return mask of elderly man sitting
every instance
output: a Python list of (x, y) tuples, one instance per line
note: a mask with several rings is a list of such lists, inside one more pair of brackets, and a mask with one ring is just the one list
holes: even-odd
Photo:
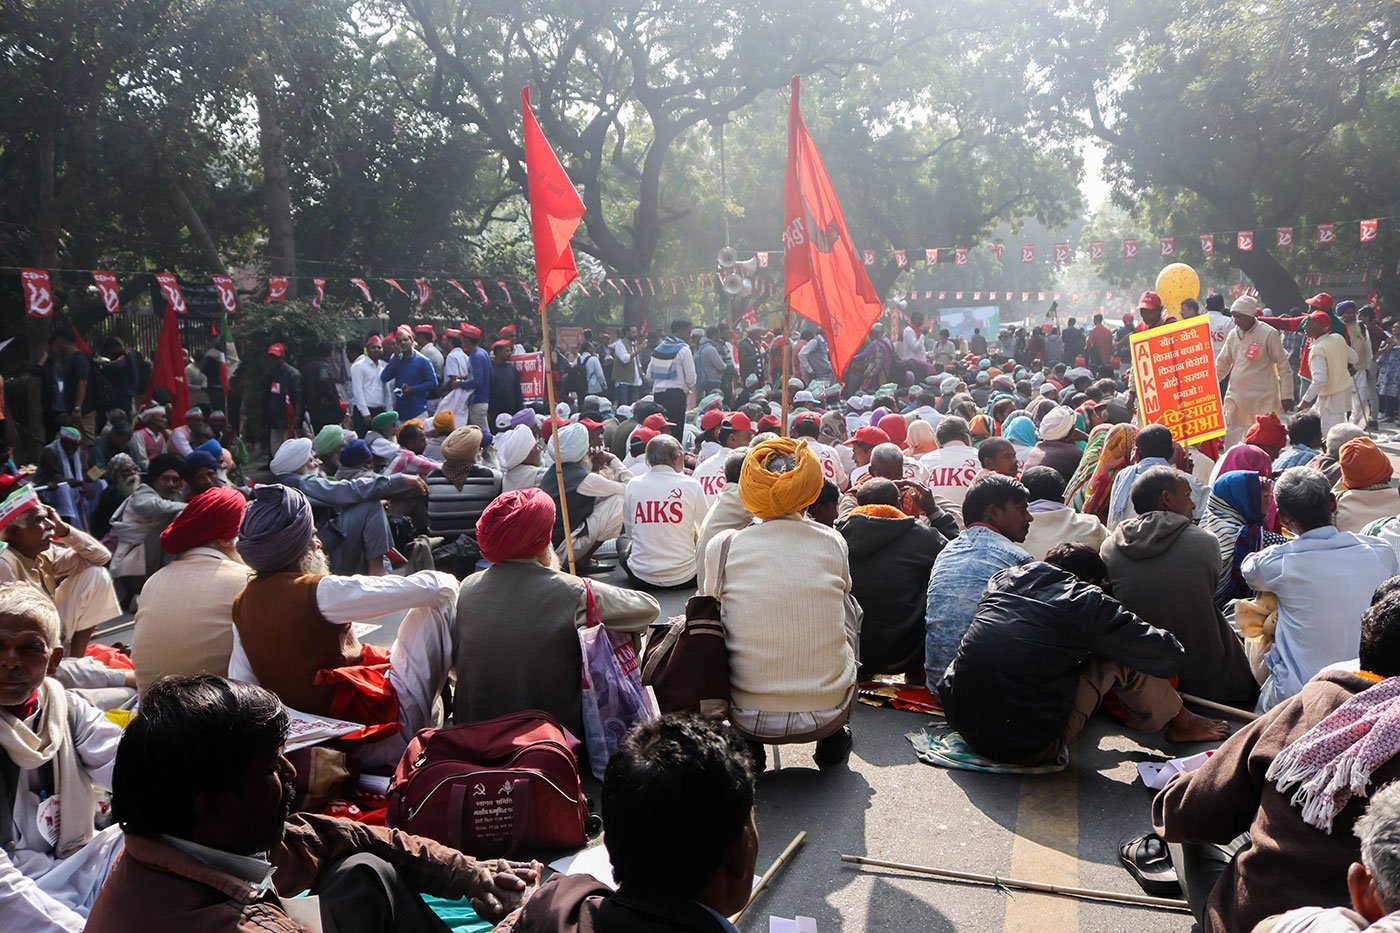
[(1393, 469), (1389, 456), (1368, 437), (1352, 439), (1343, 445), (1339, 454), (1341, 480), (1334, 488), (1337, 506), (1335, 524), (1339, 531), (1362, 533), (1367, 526), (1378, 519), (1390, 518), (1400, 513), (1400, 496), (1391, 484)]
[(302, 492), (317, 509), (317, 534), (327, 555), (332, 571), (339, 574), (359, 573), (384, 574), (384, 557), (394, 545), (382, 501), (398, 495), (426, 495), (427, 485), (421, 477), (405, 474), (389, 477), (375, 476), (349, 481), (329, 479), (319, 472), (319, 461), (313, 456), (311, 439), (295, 438), (282, 443), (269, 465), (279, 483)]
[[(33, 489), (6, 476), (0, 479), (0, 489), (8, 493), (0, 503), (0, 539), (6, 546), (0, 553), (0, 582), (15, 581), (31, 585), (54, 602), (60, 620), (62, 639), (58, 644), (72, 660), (82, 658), (92, 632), (98, 625), (122, 614), (107, 567), (112, 555), (108, 549), (89, 535), (66, 524), (51, 507), (38, 501)], [(88, 687), (123, 686), (125, 678), (101, 676), (96, 682), (73, 680), (67, 685)], [(72, 664), (64, 670), (76, 677)]]
[(247, 502), (242, 493), (228, 486), (209, 488), (194, 497), (160, 537), (162, 547), (174, 560), (148, 579), (137, 611), (132, 646), (138, 688), (144, 693), (156, 679), (167, 674), (211, 673), (226, 677), (233, 644), (232, 605), (247, 584), (252, 572), (239, 560), (235, 546)]
[[(625, 496), (624, 524), (628, 546), (620, 551), (622, 567), (632, 581), (644, 587), (672, 588), (694, 585), (696, 577), (696, 544), (699, 526), (707, 512), (706, 498), (700, 482), (684, 473), (684, 456), (679, 442), (668, 434), (657, 436), (648, 442), (646, 452), (648, 471), (628, 484)], [(718, 453), (714, 456), (723, 459), (725, 455)]]
[[(356, 756), (367, 768), (395, 763), (415, 732), (432, 724), (433, 705), (446, 682), (451, 656), (451, 623), (458, 582), (448, 574), (424, 570), (405, 577), (333, 576), (316, 535), (310, 501), (290, 485), (257, 486), (245, 513), (236, 549), (255, 574), (234, 602), (232, 614), (236, 632), (229, 668), (230, 678), (262, 684), (295, 709), (366, 724), (368, 742), (357, 747)], [(407, 610), (392, 650), (363, 645), (351, 631), (351, 624)]]
[(502, 491), (506, 492), (538, 486), (543, 475), (542, 452), (533, 429), (528, 424), (517, 424), (495, 437), (494, 445), (498, 452), (500, 468), (503, 472)]
[(129, 591), (139, 591), (146, 578), (163, 564), (164, 555), (159, 546), (159, 534), (186, 505), (182, 495), (187, 473), (187, 464), (183, 458), (173, 454), (161, 453), (151, 458), (142, 484), (126, 499), (112, 516), (111, 525), (117, 536), (117, 545), (111, 561), (112, 576), (128, 583)]
[(0, 584), (0, 712), (0, 798), (10, 810), (0, 814), (0, 928), (18, 933), (57, 931), (78, 933), (121, 847), (122, 833), (116, 825), (95, 833), (97, 802), (94, 785), (110, 790), (113, 761), (122, 730), (77, 694), (69, 692), (52, 677), (64, 653), (59, 616), (49, 598), (31, 585), (13, 582)]
[(861, 623), (860, 609), (853, 599), (846, 541), (836, 531), (808, 519), (803, 511), (819, 497), (824, 481), (820, 461), (809, 445), (780, 437), (754, 445), (745, 459), (739, 481), (741, 502), (761, 522), (716, 536), (705, 550), (703, 591), (719, 598), (728, 645), (732, 703), (729, 720), (751, 744), (760, 768), (766, 759), (762, 743), (783, 744), (816, 741), (815, 762), (824, 769), (845, 762), (853, 745), (849, 720), (856, 693), (857, 650)]
[(616, 538), (622, 532), (626, 484), (634, 477), (614, 455), (601, 448), (589, 451), (589, 428), (581, 423), (570, 423), (558, 429), (559, 461), (562, 466), (563, 496), (554, 468), (546, 468), (540, 480), (540, 485), (560, 509), (553, 536), (561, 562), (566, 554), (561, 497), (566, 502), (572, 534), (572, 550), (577, 566), (588, 571), (604, 568), (591, 560), (592, 555), (602, 543)]
[(582, 661), (576, 628), (588, 625), (590, 591), (597, 622), (616, 632), (641, 634), (660, 613), (659, 603), (651, 595), (561, 573), (551, 537), (555, 524), (554, 503), (540, 488), (504, 492), (488, 506), (477, 523), (477, 542), (492, 567), (463, 581), (456, 606), (457, 661), (456, 722), (475, 722), (529, 709), (548, 711), (578, 738), (584, 737), (579, 676)]
[(1247, 556), (1239, 567), (1244, 581), (1252, 590), (1272, 592), (1278, 599), (1278, 615), (1273, 644), (1263, 656), (1269, 674), (1262, 687), (1256, 711), (1266, 711), (1299, 692), (1303, 685), (1325, 668), (1351, 658), (1352, 646), (1357, 643), (1361, 616), (1378, 584), (1397, 573), (1396, 554), (1386, 542), (1374, 537), (1339, 531), (1334, 524), (1336, 501), (1325, 476), (1310, 467), (1295, 467), (1284, 472), (1274, 485), (1274, 497), (1280, 521), (1296, 537)]

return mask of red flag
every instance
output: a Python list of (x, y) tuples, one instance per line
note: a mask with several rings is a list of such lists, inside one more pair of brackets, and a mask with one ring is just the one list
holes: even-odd
[(164, 317), (153, 361), (153, 367), (145, 398), (149, 404), (157, 387), (163, 389), (170, 395), (171, 422), (177, 426), (184, 424), (184, 414), (190, 407), (184, 356), (179, 333), (177, 318), (174, 307), (169, 307)]
[(419, 308), (423, 308), (431, 298), (433, 292), (426, 278), (417, 278), (415, 281), (416, 294)]
[(964, 247), (954, 247), (954, 262), (955, 266), (962, 266), (968, 264), (969, 254), (969, 249)]
[(1204, 255), (1212, 255), (1214, 251), (1214, 234), (1201, 234), (1199, 238)]
[(309, 305), (313, 311), (321, 311), (324, 299), (325, 289), (327, 279), (324, 277), (313, 277), (312, 281), (315, 293)]
[(235, 289), (231, 277), (223, 274), (216, 274), (211, 276), (211, 281), (214, 286), (224, 313), (230, 315), (236, 314), (238, 309)]
[(793, 311), (824, 329), (837, 381), (882, 311), (881, 302), (852, 245), (841, 208), (816, 145), (806, 129), (800, 109), (799, 77), (792, 78), (789, 114), (789, 142), (784, 201), (785, 212), (784, 243), (785, 298)]
[(358, 288), (363, 295), (366, 302), (372, 302), (373, 300), (367, 282), (362, 278), (351, 278), (350, 282)]
[(288, 276), (269, 275), (267, 279), (268, 290), (264, 304), (285, 303), (289, 284)]
[(1378, 218), (1360, 220), (1359, 231), (1359, 236), (1360, 242), (1371, 242), (1376, 240), (1378, 235)]
[(179, 286), (176, 276), (168, 272), (161, 272), (153, 274), (159, 285), (168, 309), (172, 310), (181, 315), (188, 314), (188, 309)]
[(120, 312), (120, 303), (118, 282), (114, 274), (108, 271), (93, 270), (92, 276), (108, 314), (115, 314)]
[(472, 280), (480, 298), (484, 306), (490, 306), (491, 303), (487, 293), (484, 288), (482, 280), (478, 278)]
[(1335, 224), (1320, 224), (1317, 229), (1318, 231), (1318, 242), (1326, 244), (1334, 242), (1335, 236)]
[(1089, 257), (1091, 261), (1100, 261), (1104, 259), (1105, 255), (1105, 245), (1104, 241), (1091, 241), (1090, 248)]
[(1174, 237), (1165, 237), (1160, 239), (1160, 251), (1159, 255), (1164, 258), (1172, 257), (1175, 253), (1175, 242)]
[(1237, 231), (1237, 248), (1241, 251), (1253, 251), (1253, 231)]
[(455, 279), (448, 279), (447, 283), (455, 287), (464, 297), (470, 298), (469, 294), (463, 286)]
[(29, 316), (42, 317), (51, 317), (54, 311), (53, 293), (48, 271), (44, 269), (25, 268), (20, 271), (26, 299), (26, 309)]
[(400, 284), (395, 279), (389, 278), (385, 278), (383, 281), (397, 291), (406, 297), (410, 297)]
[(528, 85), (521, 92), (528, 188), (537, 280), (541, 303), (546, 305), (578, 276), (570, 241), (584, 214), (584, 204), (537, 122), (530, 105)]

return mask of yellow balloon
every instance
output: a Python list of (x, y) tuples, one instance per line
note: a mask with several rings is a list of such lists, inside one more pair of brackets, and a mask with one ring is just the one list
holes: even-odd
[(1198, 299), (1200, 288), (1199, 276), (1192, 267), (1183, 263), (1173, 263), (1163, 268), (1157, 277), (1155, 289), (1162, 300), (1165, 313), (1179, 317), (1181, 302), (1186, 299)]

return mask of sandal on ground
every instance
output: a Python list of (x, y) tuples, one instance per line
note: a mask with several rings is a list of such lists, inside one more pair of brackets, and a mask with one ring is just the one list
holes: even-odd
[(1165, 841), (1155, 833), (1149, 833), (1125, 843), (1119, 847), (1119, 859), (1145, 893), (1151, 896), (1173, 898), (1181, 898), (1182, 890)]

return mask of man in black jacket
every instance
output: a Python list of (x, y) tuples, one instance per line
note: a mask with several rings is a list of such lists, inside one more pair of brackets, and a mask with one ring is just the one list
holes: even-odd
[(513, 416), (524, 407), (524, 403), (518, 370), (511, 361), (513, 346), (508, 339), (500, 339), (491, 344), (491, 380), (489, 410), (488, 414), (491, 424), (495, 425), (497, 416), (502, 413)]
[(1099, 588), (1108, 573), (1097, 553), (1086, 545), (1067, 543), (1054, 547), (1043, 562), (1031, 562), (1002, 570), (991, 578), (972, 622), (937, 690), (951, 723), (976, 752), (994, 760), (1026, 764), (1052, 761), (1070, 746), (1109, 690), (1114, 690), (1122, 704), (1125, 725), (1136, 731), (1154, 732), (1165, 727), (1169, 742), (1206, 741), (1216, 724), (1188, 711), (1167, 679), (1179, 670), (1185, 653), (1173, 635), (1148, 625)]
[(879, 478), (867, 480), (856, 492), (857, 506), (835, 525), (848, 544), (852, 592), (864, 611), (860, 637), (860, 679), (884, 673), (903, 673), (908, 684), (923, 684), (926, 592), (933, 563), (948, 540), (938, 531), (899, 509), (900, 490), (890, 479)]
[(315, 348), (315, 356), (302, 370), (302, 380), (305, 391), (305, 408), (311, 419), (313, 431), (319, 431), (327, 425), (339, 425), (343, 421), (344, 413), (332, 369), (331, 359), (334, 353), (334, 346), (328, 341), (320, 341)]

